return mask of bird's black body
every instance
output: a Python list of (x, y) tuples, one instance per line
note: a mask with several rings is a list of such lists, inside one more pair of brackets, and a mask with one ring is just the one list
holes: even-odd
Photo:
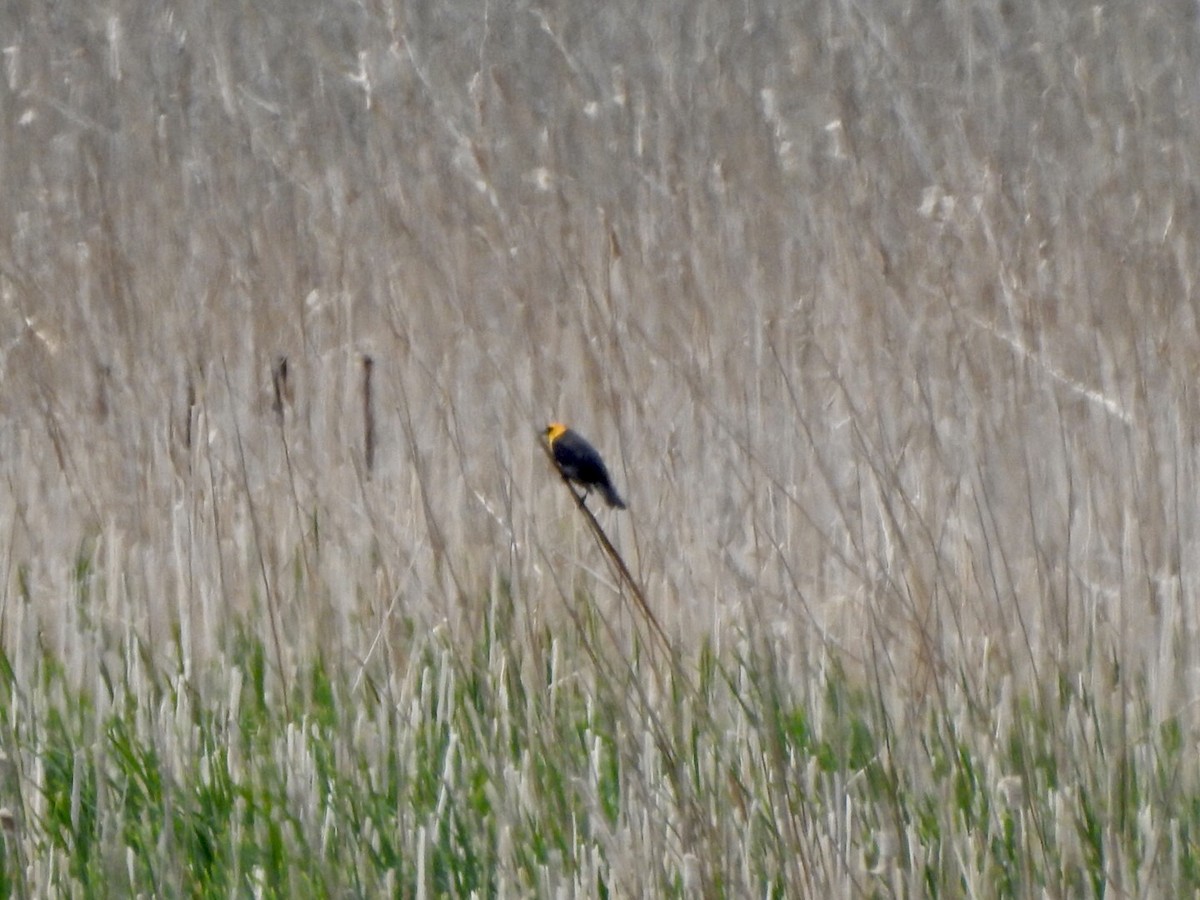
[(613, 486), (610, 475), (600, 455), (589, 442), (572, 430), (555, 422), (546, 429), (546, 437), (557, 465), (563, 477), (582, 486), (587, 491), (593, 488), (598, 489), (609, 506), (625, 510), (626, 505)]

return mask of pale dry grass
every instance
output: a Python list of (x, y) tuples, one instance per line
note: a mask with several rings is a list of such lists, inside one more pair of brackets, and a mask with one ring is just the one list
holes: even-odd
[[(620, 634), (630, 625), (615, 583), (537, 449), (536, 429), (552, 417), (570, 421), (603, 449), (631, 508), (610, 527), (666, 628), (688, 653), (708, 638), (723, 652), (762, 637), (796, 684), (835, 657), (905, 720), (933, 704), (950, 712), (959, 687), (984, 703), (1076, 682), (1122, 706), (1133, 683), (1147, 683), (1155, 722), (1176, 716), (1194, 736), (1196, 719), (1196, 308), (1197, 34), (1187, 4), (686, 4), (194, 4), (180, 9), (116, 0), (101, 8), (17, 4), (0, 13), (4, 68), (0, 91), (0, 497), (6, 543), (2, 641), (19, 677), (42, 646), (60, 656), (82, 686), (139, 640), (159, 663), (214, 680), (229, 622), (246, 618), (272, 651), (273, 678), (316, 656), (402, 675), (414, 632), (477, 633), (496, 585), (505, 584), (527, 629), (574, 627), (564, 607), (588, 595)], [(368, 468), (363, 356), (372, 364), (373, 464)], [(280, 359), (287, 358), (286, 390), (272, 384)]]

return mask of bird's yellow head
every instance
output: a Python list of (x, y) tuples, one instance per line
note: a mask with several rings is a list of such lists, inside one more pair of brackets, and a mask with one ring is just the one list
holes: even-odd
[(545, 430), (545, 436), (548, 443), (552, 445), (554, 441), (568, 430), (567, 426), (558, 422), (551, 422)]

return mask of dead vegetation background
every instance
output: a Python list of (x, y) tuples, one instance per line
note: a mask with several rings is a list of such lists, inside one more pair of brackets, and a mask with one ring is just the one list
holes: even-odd
[[(1121, 675), (1148, 679), (1162, 712), (1195, 720), (1197, 361), (1197, 27), (1194, 4), (721, 2), (572, 4), (267, 2), (167, 5), (115, 0), (100, 5), (19, 3), (0, 9), (0, 474), (4, 551), (3, 646), (18, 665), (37, 644), (59, 653), (82, 683), (133, 634), (164, 662), (202, 671), (223, 657), (228, 622), (247, 618), (277, 650), (275, 678), (318, 653), (353, 664), (398, 654), (413, 630), (478, 628), (484, 596), (503, 584), (532, 623), (557, 623), (579, 589), (620, 622), (613, 584), (535, 443), (550, 417), (567, 419), (602, 448), (631, 509), (609, 523), (668, 632), (685, 645), (768, 634), (799, 670), (821, 655), (883, 678), (902, 704), (930, 695), (947, 677), (985, 686), (1001, 672), (1036, 690), (1052, 672), (1121, 691)], [(85, 604), (78, 589), (80, 560), (95, 567)]]

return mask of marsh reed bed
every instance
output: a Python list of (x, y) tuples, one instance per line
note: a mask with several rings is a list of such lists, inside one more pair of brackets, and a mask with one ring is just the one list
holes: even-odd
[[(1188, 4), (724, 2), (508, 5), (296, 2), (153, 4), (116, 0), (102, 6), (17, 2), (0, 10), (0, 516), (3, 553), (0, 605), (0, 890), (12, 896), (1185, 896), (1200, 890), (1197, 690), (1197, 198), (1200, 29)], [(564, 418), (598, 443), (631, 509), (597, 518), (638, 589), (631, 592), (539, 451), (537, 433)]]

